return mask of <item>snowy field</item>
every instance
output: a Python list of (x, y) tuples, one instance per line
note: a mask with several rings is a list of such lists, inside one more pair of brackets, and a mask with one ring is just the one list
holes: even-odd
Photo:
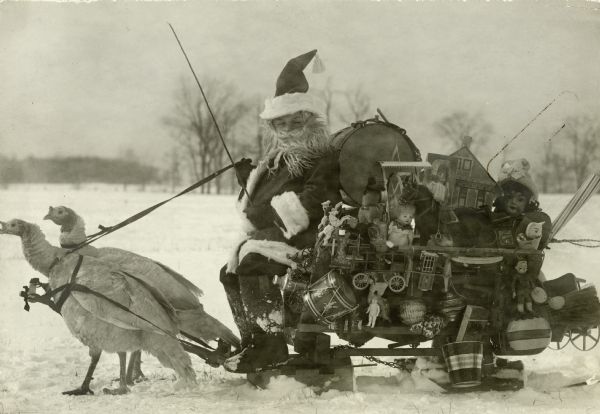
[[(600, 346), (590, 352), (581, 352), (570, 345), (562, 351), (547, 350), (540, 355), (523, 358), (528, 374), (526, 388), (517, 392), (494, 392), (447, 395), (417, 372), (410, 375), (382, 366), (356, 369), (357, 376), (372, 376), (370, 382), (363, 378), (356, 393), (327, 392), (318, 396), (308, 387), (286, 377), (273, 381), (268, 390), (258, 390), (249, 385), (242, 377), (209, 367), (196, 357), (192, 357), (198, 378), (198, 386), (190, 390), (175, 390), (173, 372), (159, 365), (154, 357), (145, 354), (143, 368), (149, 380), (133, 386), (130, 394), (123, 396), (104, 396), (101, 388), (109, 386), (118, 373), (118, 358), (111, 354), (103, 354), (91, 385), (96, 395), (80, 397), (64, 397), (60, 392), (80, 386), (89, 362), (87, 349), (71, 336), (61, 318), (45, 306), (33, 304), (29, 313), (23, 311), (23, 302), (18, 293), (30, 278), (39, 276), (23, 259), (19, 238), (0, 235), (0, 413), (189, 413), (253, 412), (268, 413), (413, 413), (417, 414), (484, 413), (600, 413), (600, 385), (569, 388), (565, 386), (600, 374)], [(172, 202), (132, 225), (96, 242), (95, 246), (113, 246), (131, 250), (158, 260), (181, 272), (205, 291), (203, 302), (206, 310), (229, 326), (234, 326), (224, 294), (218, 279), (218, 270), (227, 258), (230, 247), (236, 238), (237, 217), (233, 205), (235, 197), (187, 195)], [(118, 189), (100, 188), (76, 191), (66, 186), (40, 186), (0, 190), (0, 220), (18, 218), (38, 223), (50, 241), (57, 244), (59, 230), (55, 225), (42, 219), (50, 205), (68, 205), (85, 217), (89, 232), (93, 232), (98, 224), (111, 225), (169, 196), (164, 193), (123, 192)], [(600, 250), (555, 243), (547, 253), (543, 270), (549, 280), (569, 271), (599, 286)], [(600, 197), (596, 195), (564, 229), (558, 238), (600, 238)], [(541, 196), (542, 207), (553, 219), (566, 203), (569, 196)], [(390, 385), (394, 376), (398, 377), (400, 385)]]

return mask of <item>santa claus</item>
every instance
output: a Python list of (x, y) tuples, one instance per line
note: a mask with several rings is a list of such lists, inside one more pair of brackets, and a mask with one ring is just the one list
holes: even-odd
[(243, 373), (256, 372), (288, 359), (287, 344), (283, 334), (283, 304), (280, 290), (272, 282), (274, 275), (284, 275), (288, 267), (294, 264), (291, 258), (302, 249), (314, 245), (318, 226), (323, 214), (322, 203), (329, 200), (333, 206), (340, 200), (338, 154), (331, 142), (327, 127), (324, 103), (315, 95), (307, 92), (309, 87), (303, 71), (316, 54), (314, 50), (291, 59), (286, 65), (277, 80), (275, 97), (266, 100), (264, 111), (260, 114), (270, 143), (263, 159), (248, 173), (238, 170), (238, 177), (245, 188), (241, 193), (237, 206), (242, 218), (243, 240), (236, 248), (228, 265), (222, 269), (220, 279), (223, 285), (242, 339), (242, 351), (225, 361), (224, 367), (229, 371)]

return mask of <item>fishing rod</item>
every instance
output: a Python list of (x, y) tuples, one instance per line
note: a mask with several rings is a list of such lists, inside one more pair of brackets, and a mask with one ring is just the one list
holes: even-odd
[[(562, 91), (549, 103), (530, 120), (520, 131), (499, 150), (488, 162), (486, 166), (486, 170), (489, 174), (489, 168), (492, 161), (498, 156), (520, 136), (536, 119), (560, 98), (563, 94), (568, 93), (572, 93), (577, 99), (577, 95), (571, 91)], [(558, 130), (561, 131), (564, 125)], [(555, 134), (554, 133), (553, 138)]]
[(179, 38), (175, 30), (169, 22), (168, 24), (186, 60), (196, 82), (200, 90), (202, 96), (220, 139), (223, 146), (229, 159), (231, 164), (234, 168), (235, 173), (239, 183), (241, 184), (242, 188), (248, 199), (248, 202), (251, 206), (252, 204), (250, 197), (245, 184), (241, 179), (235, 163), (229, 150), (226, 144), (217, 122), (204, 91), (204, 90), (195, 72)]

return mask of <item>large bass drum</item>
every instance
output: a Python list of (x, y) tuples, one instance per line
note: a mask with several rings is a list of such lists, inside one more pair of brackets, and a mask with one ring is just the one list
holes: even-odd
[(340, 152), (339, 158), (340, 168), (340, 183), (344, 200), (347, 204), (356, 206), (360, 205), (362, 196), (370, 177), (381, 181), (382, 174), (379, 161), (421, 161), (420, 152), (408, 136), (405, 130), (393, 124), (381, 121), (377, 119), (355, 122), (349, 127), (343, 129), (333, 134), (333, 143)]

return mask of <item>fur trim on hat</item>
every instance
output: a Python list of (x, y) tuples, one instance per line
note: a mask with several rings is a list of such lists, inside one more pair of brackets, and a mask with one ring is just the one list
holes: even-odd
[(285, 237), (289, 239), (304, 230), (308, 228), (310, 220), (307, 212), (296, 193), (289, 191), (272, 198), (271, 205), (283, 222), (285, 228), (281, 229)]
[(324, 101), (315, 95), (308, 93), (290, 93), (270, 98), (265, 100), (265, 108), (259, 116), (263, 119), (270, 120), (283, 116), (295, 113), (299, 111), (307, 111), (315, 114), (324, 119), (326, 118), (326, 106)]
[(239, 262), (241, 262), (245, 256), (251, 253), (256, 253), (282, 264), (295, 268), (296, 264), (290, 257), (295, 256), (299, 251), (298, 249), (283, 242), (268, 240), (249, 240), (243, 244), (239, 250)]

